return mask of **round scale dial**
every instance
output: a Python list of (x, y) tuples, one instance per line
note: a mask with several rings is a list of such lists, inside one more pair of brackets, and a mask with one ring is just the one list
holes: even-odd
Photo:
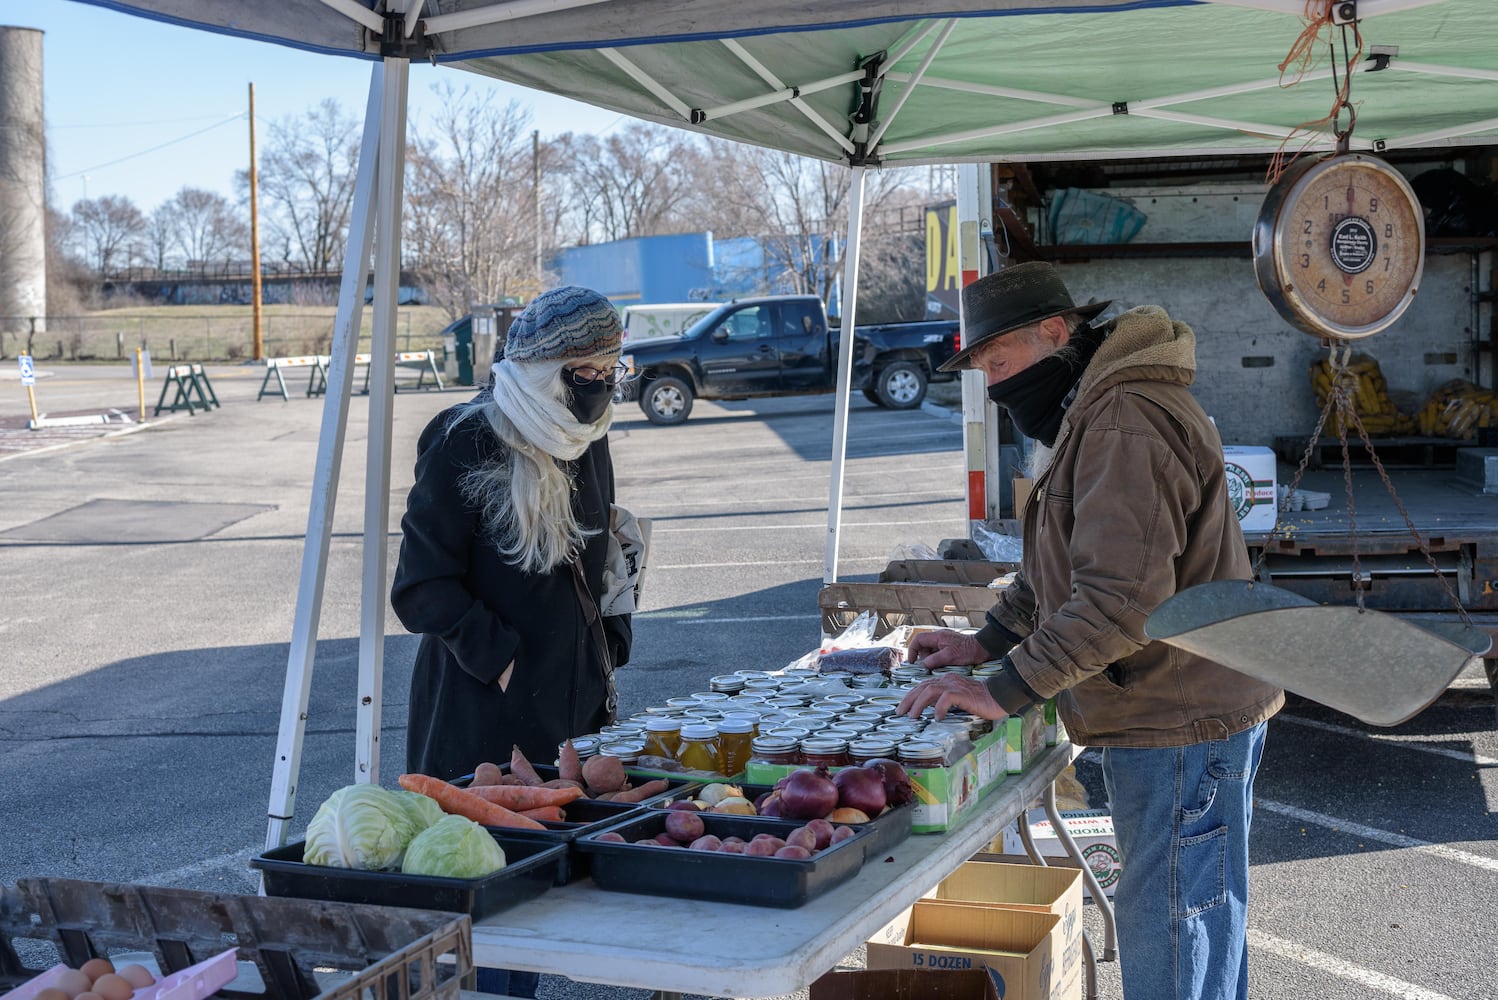
[(1315, 336), (1344, 340), (1358, 340), (1384, 329), (1402, 314), (1414, 297), (1423, 268), (1423, 211), (1407, 181), (1395, 170), (1376, 158), (1354, 153), (1299, 161), (1286, 171), (1267, 194), (1254, 229), (1253, 248), (1256, 274), (1262, 291), (1279, 312), (1295, 326)]

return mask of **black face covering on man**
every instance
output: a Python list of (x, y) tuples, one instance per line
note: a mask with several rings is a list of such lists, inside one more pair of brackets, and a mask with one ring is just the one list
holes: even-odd
[(987, 391), (989, 399), (1006, 409), (1021, 433), (1048, 447), (1053, 446), (1068, 403), (1068, 398), (1104, 337), (1103, 332), (1085, 327), (1072, 336), (1069, 346), (1076, 348), (1050, 355), (1013, 376), (990, 386)]
[(601, 379), (585, 386), (569, 385), (568, 409), (579, 422), (585, 424), (596, 423), (603, 415), (611, 401), (614, 389)]

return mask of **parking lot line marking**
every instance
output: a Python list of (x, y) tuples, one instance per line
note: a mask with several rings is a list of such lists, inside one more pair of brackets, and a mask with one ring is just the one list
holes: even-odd
[(1255, 807), (1354, 836), (1398, 847), (1409, 848), (1450, 861), (1498, 874), (1498, 858), (1491, 858), (1410, 837), (1397, 833), (1367, 826), (1332, 816), (1303, 809), (1275, 801), (1255, 798)]
[(671, 619), (674, 624), (689, 625), (735, 623), (805, 621), (818, 620), (821, 616), (814, 614), (705, 618), (692, 618), (681, 616), (645, 612), (647, 613), (636, 613), (633, 617), (637, 619), (644, 618)]
[[(700, 527), (665, 527), (657, 526), (653, 528), (653, 534), (709, 531), (710, 532), (809, 529), (827, 530), (826, 522), (803, 524), (780, 524), (729, 526), (714, 524), (707, 524)], [(882, 522), (852, 522), (844, 521), (842, 525), (843, 529), (866, 527), (879, 527), (924, 524), (956, 524), (958, 519), (949, 517), (935, 519), (890, 521)]]
[(1454, 1000), (1448, 996), (1390, 976), (1349, 963), (1337, 957), (1311, 949), (1297, 943), (1274, 937), (1251, 927), (1247, 932), (1247, 942), (1252, 947), (1266, 951), (1405, 1000)]
[[(773, 559), (731, 562), (676, 564), (661, 564), (649, 563), (648, 570), (677, 570), (719, 568), (734, 568), (755, 566), (780, 565), (823, 565), (823, 559)], [(839, 563), (864, 562), (871, 562), (883, 565), (888, 562), (887, 557), (877, 556), (853, 557), (839, 557)]]
[(247, 868), (249, 859), (261, 853), (264, 845), (201, 860), (182, 867), (145, 876), (142, 880), (153, 884), (176, 885), (185, 884), (202, 875), (217, 873), (226, 869), (241, 871)]
[(1364, 732), (1354, 728), (1305, 718), (1282, 712), (1274, 718), (1293, 724), (1346, 736), (1361, 738), (1375, 742), (1393, 744), (1404, 748), (1449, 758), (1486, 767), (1498, 766), (1498, 759), (1488, 757), (1472, 752), (1455, 750), (1428, 745), (1424, 737), (1389, 735)]

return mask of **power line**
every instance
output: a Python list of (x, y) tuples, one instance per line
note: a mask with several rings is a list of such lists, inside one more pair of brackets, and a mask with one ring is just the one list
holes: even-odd
[(109, 161), (85, 168), (64, 175), (60, 175), (54, 180), (65, 180), (122, 163), (169, 147), (234, 122), (244, 120), (245, 114), (241, 112), (215, 124), (146, 149)]

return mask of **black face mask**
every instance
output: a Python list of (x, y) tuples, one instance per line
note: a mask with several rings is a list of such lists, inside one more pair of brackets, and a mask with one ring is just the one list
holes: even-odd
[(1008, 412), (1020, 432), (1048, 447), (1053, 446), (1066, 410), (1067, 399), (1103, 339), (1102, 332), (1084, 327), (1074, 335), (1070, 343), (1077, 350), (1049, 356), (1009, 378), (989, 386), (987, 397)]
[(569, 385), (568, 409), (579, 422), (585, 424), (595, 424), (604, 414), (612, 399), (614, 388), (601, 379), (585, 386)]

